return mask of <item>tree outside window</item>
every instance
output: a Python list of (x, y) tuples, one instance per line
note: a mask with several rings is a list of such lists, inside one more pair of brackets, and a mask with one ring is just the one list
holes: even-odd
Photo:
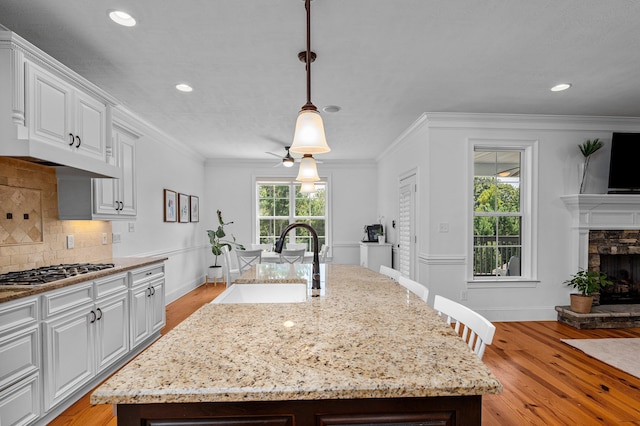
[(504, 151), (496, 151), (476, 149), (474, 153), (474, 202), (473, 273), (474, 277), (493, 276), (520, 276), (523, 245), (522, 238), (523, 220), (520, 183), (522, 152), (514, 150)]

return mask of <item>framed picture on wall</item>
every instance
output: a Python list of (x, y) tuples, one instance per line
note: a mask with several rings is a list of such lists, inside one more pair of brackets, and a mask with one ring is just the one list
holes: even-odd
[(193, 222), (199, 222), (199, 198), (196, 196), (191, 196), (189, 197), (190, 203), (190, 221)]
[(175, 191), (164, 189), (164, 222), (176, 222), (177, 218), (177, 194)]
[(190, 210), (189, 199), (189, 195), (180, 193), (178, 196), (178, 204), (179, 218), (179, 222), (184, 223), (189, 222)]

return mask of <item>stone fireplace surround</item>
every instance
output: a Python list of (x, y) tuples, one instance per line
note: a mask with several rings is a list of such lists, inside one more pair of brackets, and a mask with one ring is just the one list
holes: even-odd
[(600, 297), (600, 304), (640, 304), (640, 230), (589, 230), (588, 260), (588, 270), (605, 272), (613, 284), (602, 290)]
[[(572, 217), (572, 264), (578, 268), (599, 270), (603, 260), (601, 256), (624, 256), (640, 254), (640, 195), (632, 194), (577, 194), (561, 197)], [(640, 304), (616, 304), (595, 306), (590, 314), (577, 314), (562, 306), (555, 307), (558, 314), (558, 320), (578, 328), (601, 328), (640, 327)], [(607, 238), (612, 241), (604, 242)]]

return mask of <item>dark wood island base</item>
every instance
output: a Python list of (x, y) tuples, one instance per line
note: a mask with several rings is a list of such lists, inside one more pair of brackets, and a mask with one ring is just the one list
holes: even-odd
[(208, 425), (223, 426), (240, 425), (295, 426), (370, 425), (380, 424), (425, 425), (480, 425), (482, 397), (477, 395), (466, 396), (360, 399), (326, 400), (224, 402), (136, 404), (117, 405), (118, 426), (203, 426)]

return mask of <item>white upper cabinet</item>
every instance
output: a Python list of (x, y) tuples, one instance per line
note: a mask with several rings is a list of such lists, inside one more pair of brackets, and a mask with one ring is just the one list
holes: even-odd
[(94, 205), (94, 215), (109, 215), (119, 217), (135, 217), (137, 212), (136, 201), (135, 147), (135, 144), (138, 137), (137, 135), (114, 122), (112, 132), (113, 150), (117, 165), (122, 169), (123, 175), (121, 179), (93, 179), (94, 189), (93, 197)]
[(30, 138), (46, 143), (55, 144), (69, 151), (70, 155), (77, 154), (93, 158), (107, 163), (106, 148), (106, 131), (107, 109), (106, 104), (74, 88), (44, 69), (32, 63), (26, 62), (27, 72), (27, 122)]
[(111, 123), (111, 109), (117, 103), (111, 96), (12, 32), (0, 30), (0, 94), (0, 136), (4, 142), (0, 146), (0, 156), (13, 156), (66, 167), (90, 177), (103, 177), (122, 178), (122, 170), (115, 163), (110, 139)]

